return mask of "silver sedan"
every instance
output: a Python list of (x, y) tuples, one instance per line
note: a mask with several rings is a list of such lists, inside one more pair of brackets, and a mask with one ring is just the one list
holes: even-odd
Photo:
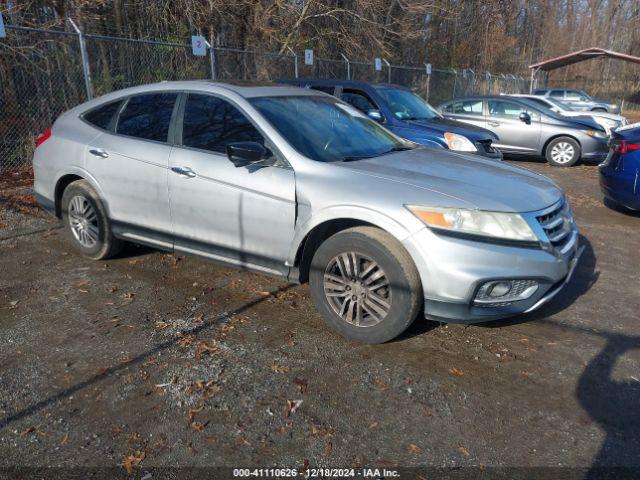
[(298, 282), (310, 282), (311, 294), (320, 314), (333, 329), (353, 340), (372, 343), (388, 341), (403, 332), (421, 312), (429, 319), (457, 322), (479, 322), (533, 310), (553, 297), (567, 282), (579, 256), (578, 235), (566, 198), (553, 182), (529, 171), (467, 154), (421, 147), (399, 138), (342, 101), (319, 92), (288, 87), (246, 87), (197, 81), (160, 83), (111, 93), (66, 112), (38, 140), (34, 159), (35, 189), (40, 204), (64, 220), (70, 240), (81, 253), (93, 259), (104, 259), (117, 254), (125, 240), (162, 249), (189, 253)]

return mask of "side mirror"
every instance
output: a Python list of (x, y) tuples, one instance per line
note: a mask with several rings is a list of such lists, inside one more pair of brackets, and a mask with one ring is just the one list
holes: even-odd
[(526, 112), (521, 112), (519, 115), (519, 119), (523, 122), (527, 124), (530, 124), (531, 122), (531, 116)]
[(261, 161), (267, 157), (268, 151), (263, 145), (257, 142), (237, 142), (226, 145), (226, 154), (230, 161), (237, 167), (242, 167), (257, 163)]
[(368, 110), (367, 115), (370, 118), (378, 122), (382, 122), (382, 115), (380, 111), (376, 109), (375, 109)]

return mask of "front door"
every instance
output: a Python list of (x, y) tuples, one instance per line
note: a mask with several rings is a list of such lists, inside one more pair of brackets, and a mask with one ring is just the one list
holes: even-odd
[[(501, 150), (512, 153), (527, 154), (539, 154), (540, 126), (540, 116), (538, 112), (525, 108), (518, 103), (502, 100), (488, 100), (488, 105), (487, 128), (498, 135), (499, 140), (493, 144)], [(531, 119), (530, 123), (526, 123), (519, 118), (522, 112), (528, 113)]]
[(268, 147), (264, 137), (239, 109), (226, 100), (213, 95), (190, 93), (186, 96), (178, 143), (170, 155), (169, 191), (175, 248), (284, 276), (289, 272), (285, 262), (294, 233), (295, 219), (295, 172), (284, 162), (279, 166), (262, 167), (258, 166), (236, 167), (226, 157), (226, 144), (243, 141), (257, 141)]

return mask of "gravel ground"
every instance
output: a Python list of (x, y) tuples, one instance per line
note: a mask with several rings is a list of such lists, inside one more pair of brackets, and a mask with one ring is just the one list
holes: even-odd
[[(602, 467), (640, 468), (640, 312), (638, 264), (640, 216), (607, 209), (602, 203), (594, 165), (555, 170), (543, 163), (517, 162), (554, 178), (568, 193), (584, 238), (585, 253), (570, 285), (545, 309), (506, 321), (471, 326), (445, 325), (418, 320), (403, 338), (381, 346), (352, 344), (328, 330), (315, 312), (306, 286), (295, 286), (258, 275), (221, 267), (203, 260), (130, 245), (119, 258), (99, 263), (82, 258), (71, 248), (57, 222), (36, 208), (28, 184), (16, 176), (0, 186), (0, 467), (69, 467), (116, 468), (108, 475), (152, 478), (155, 467), (259, 466), (264, 467), (453, 467), (467, 476), (508, 471), (506, 467), (518, 467), (525, 476), (558, 474), (558, 478), (597, 478)], [(637, 478), (632, 471), (618, 470), (612, 478)]]

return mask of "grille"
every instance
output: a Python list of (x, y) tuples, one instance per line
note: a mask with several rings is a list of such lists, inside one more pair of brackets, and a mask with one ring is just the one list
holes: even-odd
[(543, 215), (538, 216), (537, 219), (553, 247), (562, 252), (572, 239), (573, 223), (572, 215), (567, 202), (563, 200), (555, 209)]
[(477, 142), (476, 143), (476, 147), (481, 151), (487, 153), (493, 154), (497, 153), (497, 151), (492, 145), (492, 141), (490, 140), (482, 140)]

